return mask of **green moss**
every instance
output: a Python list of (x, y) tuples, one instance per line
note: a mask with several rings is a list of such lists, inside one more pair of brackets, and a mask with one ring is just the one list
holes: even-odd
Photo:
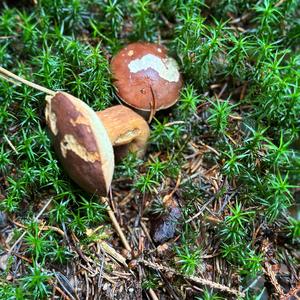
[[(220, 1), (182, 0), (159, 1), (139, 0), (135, 2), (108, 0), (42, 0), (36, 5), (19, 2), (17, 8), (9, 1), (0, 4), (0, 65), (15, 73), (50, 89), (68, 91), (99, 111), (118, 102), (110, 79), (109, 60), (123, 45), (138, 40), (161, 42), (167, 46), (180, 65), (185, 83), (178, 104), (173, 108), (156, 115), (151, 125), (151, 138), (148, 153), (154, 156), (140, 160), (131, 154), (118, 164), (115, 179), (126, 178), (126, 184), (116, 182), (119, 192), (130, 190), (137, 199), (145, 194), (154, 207), (167, 194), (175, 190), (186, 222), (204, 207), (191, 227), (189, 222), (184, 226), (170, 256), (180, 258), (176, 266), (185, 274), (200, 274), (204, 263), (205, 249), (214, 249), (233, 271), (239, 274), (242, 283), (260, 274), (263, 257), (258, 243), (252, 239), (259, 226), (288, 231), (287, 237), (293, 247), (299, 237), (299, 221), (289, 216), (289, 209), (295, 202), (293, 191), (299, 181), (299, 150), (294, 146), (299, 140), (300, 93), (299, 4), (298, 0), (276, 1), (270, 0), (258, 1), (224, 0)], [(24, 266), (24, 273), (12, 283), (8, 284), (5, 278), (0, 282), (0, 299), (7, 299), (42, 299), (52, 294), (49, 284), (53, 262), (64, 264), (73, 254), (61, 236), (49, 230), (41, 232), (33, 217), (38, 212), (39, 203), (50, 197), (54, 198), (51, 208), (44, 215), (44, 221), (63, 230), (74, 232), (77, 236), (85, 237), (86, 228), (108, 224), (104, 208), (95, 198), (85, 194), (68, 179), (58, 162), (50, 141), (44, 119), (44, 95), (24, 86), (19, 86), (0, 80), (0, 194), (4, 195), (0, 208), (22, 222), (31, 224), (24, 239), (24, 253), (33, 260), (33, 264)], [(189, 167), (189, 158), (203, 156), (201, 167), (191, 173)], [(156, 273), (143, 280), (144, 290), (158, 286)], [(198, 299), (220, 299), (207, 290)], [(211, 216), (218, 220), (218, 225), (206, 223), (205, 216)], [(206, 172), (210, 167), (217, 172), (208, 181)], [(211, 181), (219, 180), (222, 184), (217, 191)], [(175, 188), (178, 178), (182, 184)]]

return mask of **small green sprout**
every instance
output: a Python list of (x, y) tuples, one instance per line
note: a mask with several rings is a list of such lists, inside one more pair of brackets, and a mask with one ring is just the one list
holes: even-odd
[(217, 133), (225, 134), (226, 130), (228, 126), (229, 118), (229, 116), (232, 111), (232, 106), (229, 101), (230, 100), (222, 101), (219, 99), (215, 100), (217, 101), (210, 101), (211, 107), (209, 110), (210, 115), (208, 119), (207, 118), (208, 124), (213, 128), (211, 129)]
[(182, 247), (177, 247), (175, 248), (178, 259), (177, 263), (179, 264), (179, 268), (181, 272), (187, 275), (193, 275), (197, 270), (197, 268), (199, 268), (202, 261), (201, 254), (202, 256), (202, 249), (193, 249), (189, 248), (186, 244)]

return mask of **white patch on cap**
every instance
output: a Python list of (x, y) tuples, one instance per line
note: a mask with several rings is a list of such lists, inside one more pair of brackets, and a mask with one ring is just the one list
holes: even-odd
[(128, 53), (128, 56), (131, 56), (135, 53), (133, 52), (135, 51), (132, 50), (128, 51), (127, 55)]
[(143, 70), (150, 68), (158, 72), (159, 76), (164, 79), (170, 82), (178, 82), (180, 75), (178, 69), (178, 65), (176, 61), (172, 58), (167, 57), (169, 58), (162, 59), (152, 54), (147, 54), (140, 59), (136, 59), (131, 61), (128, 65), (128, 67), (131, 73), (136, 73)]
[(50, 129), (53, 134), (56, 135), (58, 134), (58, 131), (56, 123), (57, 123), (57, 118), (55, 113), (53, 112), (52, 111), (51, 104), (52, 96), (46, 96), (46, 101), (47, 101), (46, 105), (45, 114), (45, 118)]
[(94, 152), (88, 152), (86, 148), (80, 144), (78, 142), (73, 135), (66, 134), (60, 143), (60, 146), (61, 152), (64, 158), (66, 157), (68, 149), (72, 151), (77, 155), (84, 160), (88, 162), (94, 162), (100, 159), (99, 154), (100, 153)]

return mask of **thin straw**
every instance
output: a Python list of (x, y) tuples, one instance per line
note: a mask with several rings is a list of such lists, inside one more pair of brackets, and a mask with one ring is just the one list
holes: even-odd
[(4, 77), (7, 80), (11, 82), (14, 82), (12, 80), (19, 82), (24, 84), (35, 89), (50, 95), (54, 96), (55, 94), (55, 92), (51, 90), (29, 81), (16, 75), (2, 67), (0, 67), (0, 73), (3, 75), (2, 78)]
[(9, 77), (5, 76), (5, 75), (0, 73), (0, 78), (4, 79), (4, 80), (14, 84), (18, 86), (22, 85), (21, 84), (21, 83)]

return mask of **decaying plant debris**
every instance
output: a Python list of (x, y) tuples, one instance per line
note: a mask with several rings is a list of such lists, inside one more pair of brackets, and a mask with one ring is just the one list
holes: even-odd
[(41, 0), (0, 2), (0, 65), (23, 77), (54, 90), (63, 90), (83, 100), (97, 112), (118, 103), (109, 70), (110, 59), (123, 47), (134, 41), (160, 42), (179, 63), (185, 84), (178, 102), (174, 107), (151, 116), (151, 137), (146, 157), (142, 159), (130, 154), (118, 163), (108, 199), (124, 236), (122, 240), (110, 224), (105, 206), (98, 198), (86, 194), (67, 178), (58, 162), (49, 138), (44, 117), (44, 95), (25, 86), (15, 86), (0, 79), (0, 266), (1, 272), (0, 299), (284, 299), (292, 299), (299, 295), (299, 178), (299, 117), (300, 113), (299, 68), (299, 0), (232, 1), (175, 0), (163, 1)]

